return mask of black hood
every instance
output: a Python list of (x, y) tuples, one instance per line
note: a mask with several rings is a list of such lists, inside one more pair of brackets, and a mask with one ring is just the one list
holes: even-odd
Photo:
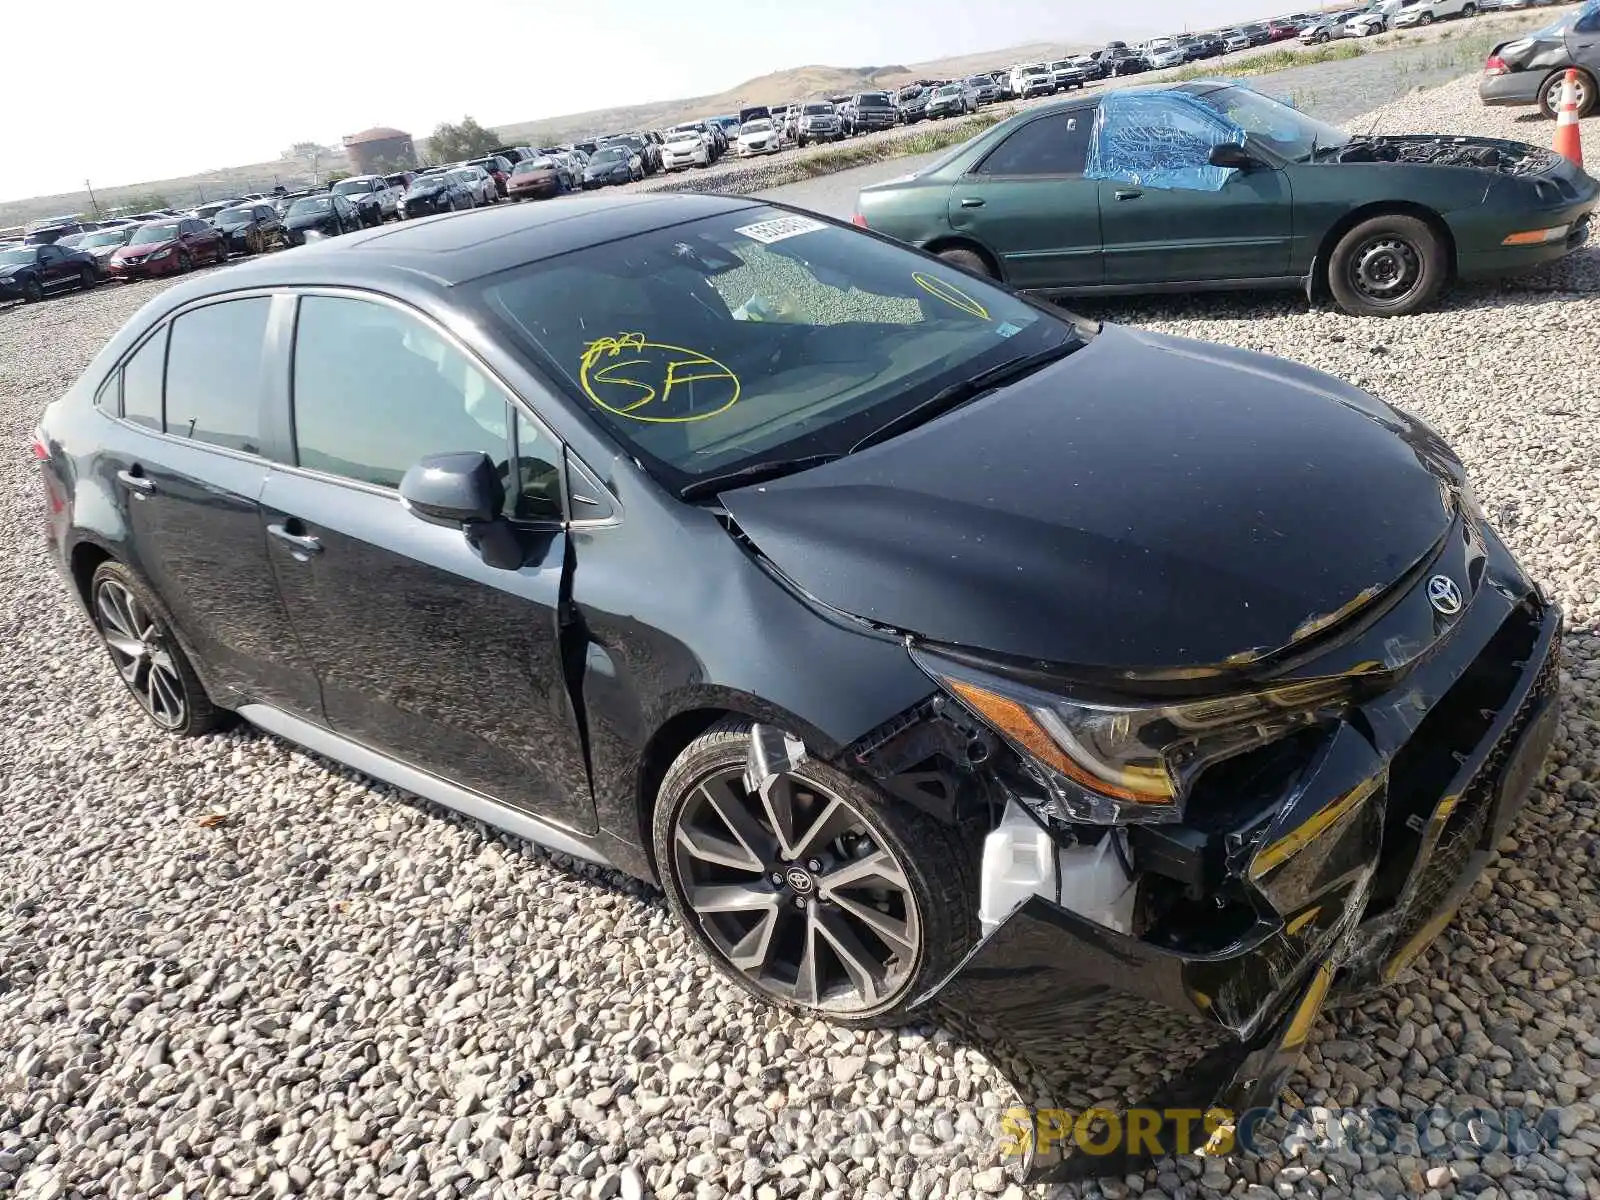
[(1288, 646), (1311, 624), (1396, 581), (1440, 541), (1452, 520), (1455, 461), (1438, 437), (1355, 388), (1298, 364), (1207, 343), (1107, 326), (1088, 346), (1059, 363), (879, 446), (808, 471), (722, 494), (721, 501), (756, 548), (803, 590), (833, 608), (936, 641), (1059, 664), (1118, 670), (1210, 666)]
[(331, 209), (326, 209), (315, 212), (303, 212), (286, 216), (284, 220), (285, 226), (290, 229), (302, 229), (326, 223), (335, 219), (337, 213)]

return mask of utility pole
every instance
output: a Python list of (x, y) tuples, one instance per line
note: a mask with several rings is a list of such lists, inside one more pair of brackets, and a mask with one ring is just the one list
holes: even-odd
[(100, 214), (98, 203), (93, 192), (92, 186), (89, 180), (85, 180), (85, 186), (97, 219)]

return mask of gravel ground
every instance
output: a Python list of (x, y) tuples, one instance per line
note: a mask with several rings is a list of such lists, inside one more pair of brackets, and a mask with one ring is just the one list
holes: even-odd
[[(613, 874), (526, 846), (246, 729), (192, 743), (163, 738), (140, 720), (45, 561), (38, 486), (27, 469), (0, 477), (0, 620), (8, 649), (0, 669), (0, 795), (11, 834), (0, 850), (0, 1195), (567, 1197), (1024, 1197), (992, 1162), (996, 1112), (1012, 1099), (1003, 1077), (980, 1054), (933, 1027), (868, 1035), (781, 1015), (747, 1001), (701, 964), (657, 897)], [(1095, 305), (1097, 315), (1294, 356), (1417, 410), (1456, 444), (1515, 552), (1568, 608), (1566, 717), (1549, 770), (1487, 879), (1447, 932), (1389, 991), (1324, 1020), (1291, 1087), (1310, 1113), (1293, 1148), (1258, 1159), (1169, 1162), (1143, 1175), (1062, 1189), (1069, 1196), (1390, 1196), (1599, 1199), (1600, 893), (1593, 870), (1600, 782), (1600, 348), (1600, 252), (1592, 248), (1560, 268), (1497, 287), (1457, 289), (1440, 312), (1382, 322), (1308, 311), (1300, 298), (1237, 296)], [(46, 404), (158, 284), (138, 284), (0, 312), (0, 441), (17, 448)], [(1341, 1143), (1324, 1110), (1349, 1105), (1461, 1114), (1471, 1108), (1547, 1113), (1553, 1139), (1501, 1135), (1500, 1117), (1462, 1118), (1447, 1148)], [(1468, 81), (1392, 105), (1384, 126), (1529, 134), (1513, 113), (1481, 111)], [(1587, 128), (1590, 155), (1600, 156), (1599, 120)]]

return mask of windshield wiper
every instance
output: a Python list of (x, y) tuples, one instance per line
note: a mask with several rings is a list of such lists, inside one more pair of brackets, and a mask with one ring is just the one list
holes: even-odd
[(853, 453), (888, 440), (937, 417), (1007, 383), (1011, 383), (1068, 355), (1081, 347), (1083, 341), (1073, 338), (1045, 350), (1011, 358), (970, 378), (950, 385), (861, 438), (849, 448)]
[(733, 486), (744, 486), (780, 477), (833, 461), (845, 456), (837, 451), (783, 459), (762, 460), (725, 472), (704, 477), (682, 487), (678, 493), (681, 499), (690, 500), (719, 492)]

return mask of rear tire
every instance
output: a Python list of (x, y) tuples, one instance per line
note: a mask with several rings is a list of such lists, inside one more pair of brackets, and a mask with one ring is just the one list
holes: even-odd
[[(750, 722), (729, 718), (685, 747), (662, 781), (652, 820), (653, 847), (669, 907), (686, 932), (721, 973), (746, 992), (779, 1007), (853, 1027), (877, 1027), (905, 1020), (912, 1002), (949, 973), (979, 938), (973, 856), (952, 828), (822, 761), (808, 758), (783, 777), (781, 811), (789, 830), (779, 839), (762, 799), (745, 791), (740, 780), (750, 746)], [(870, 968), (861, 976), (851, 970), (839, 946), (849, 946), (850, 962)], [(845, 870), (858, 877), (855, 885), (834, 883)], [(732, 810), (741, 833), (719, 815)], [(749, 858), (749, 866), (729, 864), (729, 857)], [(779, 848), (786, 840), (796, 844), (796, 854)], [(743, 970), (731, 961), (737, 955), (747, 959)], [(706, 851), (695, 852), (695, 834)]]
[(972, 250), (960, 247), (954, 247), (938, 251), (937, 255), (940, 259), (969, 273), (987, 279), (995, 279), (995, 274), (983, 256)]
[(227, 711), (214, 706), (162, 614), (162, 609), (140, 577), (120, 562), (108, 559), (95, 570), (90, 586), (89, 610), (108, 654), (132, 697), (160, 729), (181, 737), (196, 737), (217, 728), (230, 717)]
[[(1542, 113), (1547, 119), (1554, 120), (1558, 114), (1564, 77), (1566, 68), (1561, 68), (1551, 73), (1541, 86), (1539, 106)], [(1579, 67), (1577, 80), (1578, 96), (1578, 115), (1581, 120), (1595, 111), (1597, 97), (1600, 93), (1592, 76)]]
[(1448, 256), (1445, 244), (1432, 227), (1417, 217), (1397, 213), (1380, 215), (1361, 222), (1346, 233), (1335, 246), (1328, 260), (1328, 285), (1336, 301), (1345, 312), (1359, 316), (1393, 316), (1410, 314), (1430, 304), (1443, 288), (1448, 272)]

